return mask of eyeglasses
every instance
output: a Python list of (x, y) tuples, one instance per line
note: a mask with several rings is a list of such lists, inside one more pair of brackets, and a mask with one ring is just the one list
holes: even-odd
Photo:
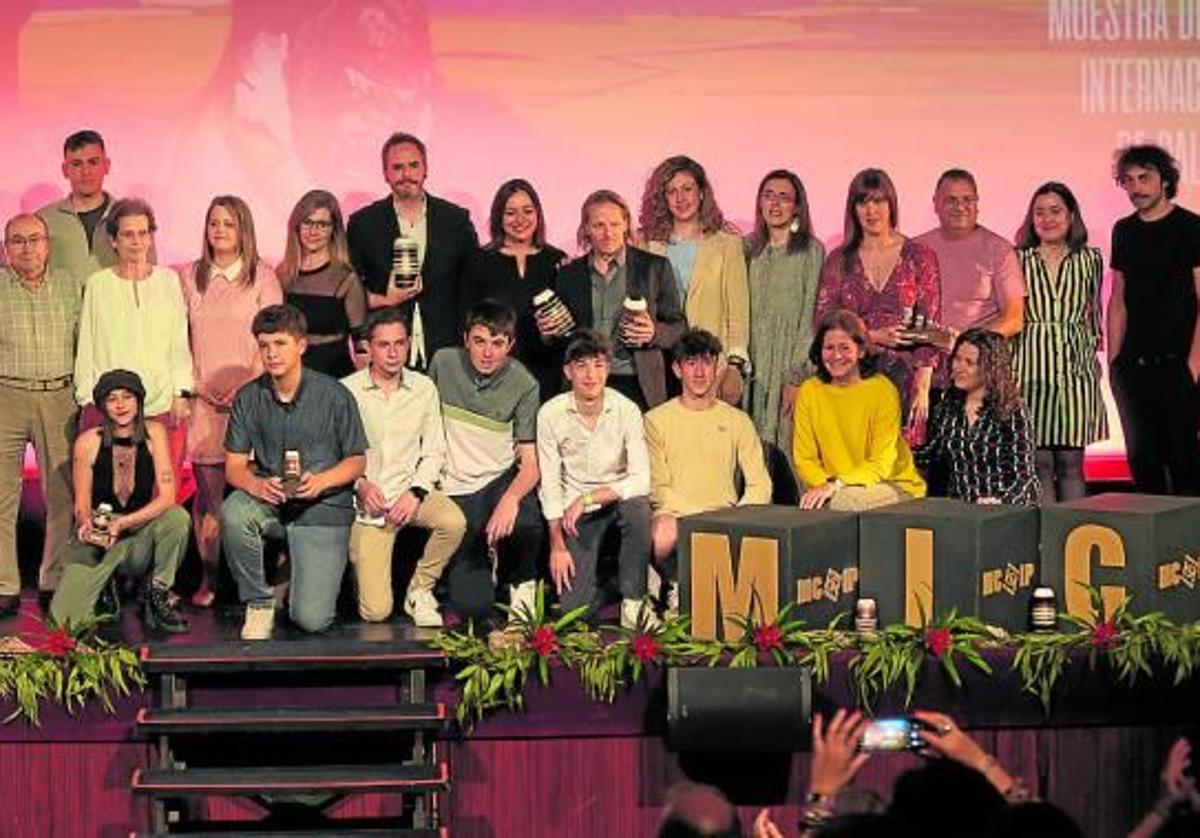
[(26, 246), (35, 247), (48, 240), (46, 235), (40, 234), (34, 234), (29, 236), (14, 235), (6, 239), (6, 245), (11, 248), (20, 248)]
[(764, 191), (759, 198), (763, 204), (777, 203), (785, 205), (796, 203), (796, 198), (792, 195), (788, 193), (782, 193), (771, 191)]
[(313, 219), (304, 219), (299, 223), (300, 228), (309, 231), (319, 231), (323, 232), (331, 230), (333, 226), (332, 222), (327, 220)]
[(965, 208), (973, 206), (978, 202), (977, 196), (949, 196), (944, 199), (944, 203), (950, 207), (961, 207)]
[(153, 235), (153, 231), (149, 230), (122, 230), (117, 233), (117, 238), (127, 242), (150, 239)]

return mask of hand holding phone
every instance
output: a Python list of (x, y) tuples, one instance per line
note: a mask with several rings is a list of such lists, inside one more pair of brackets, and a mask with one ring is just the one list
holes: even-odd
[(919, 734), (924, 725), (918, 719), (906, 717), (875, 719), (865, 726), (858, 744), (859, 752), (878, 753), (913, 751), (922, 750), (926, 744)]
[(843, 708), (839, 708), (827, 723), (819, 712), (813, 715), (813, 753), (809, 791), (830, 798), (836, 796), (854, 777), (869, 758), (868, 754), (859, 752), (856, 746), (867, 723), (858, 710), (848, 712)]

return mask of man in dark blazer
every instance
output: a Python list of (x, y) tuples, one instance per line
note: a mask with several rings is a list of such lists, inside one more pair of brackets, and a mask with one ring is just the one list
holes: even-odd
[[(657, 406), (668, 399), (665, 356), (687, 329), (673, 272), (668, 260), (629, 245), (630, 212), (623, 198), (608, 189), (591, 193), (582, 206), (578, 242), (588, 252), (559, 270), (555, 291), (570, 310), (578, 327), (598, 329), (614, 342), (614, 359), (608, 385), (634, 400), (644, 410)], [(625, 300), (644, 301), (645, 310), (639, 313), (625, 312)]]
[[(398, 132), (390, 136), (382, 148), (383, 172), (392, 194), (353, 213), (348, 220), (347, 235), (351, 260), (367, 291), (369, 308), (398, 306), (409, 316), (413, 326), (410, 366), (423, 369), (438, 348), (458, 345), (461, 339), (458, 317), (458, 288), (465, 259), (479, 244), (468, 210), (428, 194), (424, 188), (427, 171), (426, 145), (415, 136)], [(421, 266), (418, 281), (406, 289), (393, 283), (393, 243), (399, 238), (408, 239), (417, 249)]]

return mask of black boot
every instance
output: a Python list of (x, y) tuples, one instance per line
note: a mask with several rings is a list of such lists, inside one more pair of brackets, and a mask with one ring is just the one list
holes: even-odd
[(96, 602), (95, 611), (96, 615), (110, 615), (115, 619), (119, 619), (121, 603), (118, 583), (115, 575), (109, 579), (101, 592)]
[(143, 623), (148, 631), (157, 630), (172, 634), (186, 633), (189, 629), (187, 622), (180, 617), (171, 604), (169, 591), (167, 588), (154, 583), (146, 585), (143, 608)]

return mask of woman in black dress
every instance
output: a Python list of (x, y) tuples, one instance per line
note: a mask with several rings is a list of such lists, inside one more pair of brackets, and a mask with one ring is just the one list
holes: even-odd
[(545, 221), (540, 200), (532, 185), (523, 178), (506, 181), (499, 189), (492, 203), (489, 220), (490, 241), (469, 257), (464, 271), (460, 302), (460, 316), (479, 300), (487, 298), (498, 300), (512, 307), (517, 313), (515, 355), (538, 380), (543, 402), (559, 392), (562, 378), (561, 345), (543, 338), (537, 326), (532, 300), (537, 294), (553, 287), (558, 268), (567, 258), (562, 251), (546, 243)]
[(366, 320), (366, 294), (349, 261), (342, 213), (335, 197), (325, 190), (312, 190), (301, 198), (290, 215), (285, 255), (276, 272), (287, 303), (299, 309), (307, 319), (308, 345), (303, 360), (306, 367), (340, 379), (355, 371), (350, 335)]

